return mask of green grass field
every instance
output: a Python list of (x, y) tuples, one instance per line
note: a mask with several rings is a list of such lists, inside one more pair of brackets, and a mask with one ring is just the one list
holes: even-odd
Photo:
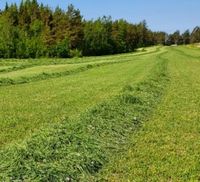
[(109, 56), (67, 59), (15, 60), (0, 60), (0, 177), (1, 181), (200, 181), (200, 69), (200, 50), (193, 46), (183, 47), (153, 47), (133, 53)]

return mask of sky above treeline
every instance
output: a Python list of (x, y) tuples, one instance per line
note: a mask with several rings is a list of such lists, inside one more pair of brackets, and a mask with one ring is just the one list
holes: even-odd
[[(80, 9), (81, 13), (85, 19), (95, 19), (104, 15), (108, 16), (112, 16), (113, 20), (122, 18), (128, 21), (133, 23), (137, 23), (143, 20), (147, 21), (149, 28), (155, 31), (164, 31), (168, 33), (171, 33), (179, 29), (182, 32), (187, 29), (192, 30), (196, 25), (200, 26), (200, 0), (57, 0), (38, 0), (38, 2), (47, 5), (53, 9), (58, 6), (65, 10), (69, 4), (73, 4), (76, 8)], [(22, 0), (0, 0), (0, 9), (4, 9), (6, 2), (11, 3), (15, 3), (19, 4)]]

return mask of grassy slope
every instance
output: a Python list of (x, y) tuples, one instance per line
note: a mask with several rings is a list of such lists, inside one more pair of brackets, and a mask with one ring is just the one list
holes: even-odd
[(17, 141), (33, 133), (32, 132), (48, 123), (52, 123), (59, 122), (68, 117), (78, 116), (83, 111), (101, 101), (117, 94), (123, 86), (131, 82), (139, 82), (146, 77), (159, 59), (156, 59), (157, 53), (150, 55), (144, 55), (138, 58), (133, 57), (133, 60), (128, 62), (100, 67), (89, 70), (86, 72), (81, 72), (74, 75), (71, 75), (58, 78), (35, 82), (27, 84), (4, 87), (0, 87), (0, 115), (1, 127), (0, 132), (0, 145), (6, 145), (13, 141)]
[[(103, 178), (109, 181), (189, 181), (196, 181), (200, 180), (200, 120), (200, 72), (200, 60), (193, 58), (200, 56), (199, 51), (182, 47), (170, 49), (165, 57), (170, 60), (169, 65), (169, 71), (171, 82), (164, 97), (157, 110), (149, 120), (138, 134), (133, 136), (131, 140), (133, 141), (126, 153), (124, 153), (107, 166), (102, 173)], [(189, 56), (191, 53), (193, 57)]]

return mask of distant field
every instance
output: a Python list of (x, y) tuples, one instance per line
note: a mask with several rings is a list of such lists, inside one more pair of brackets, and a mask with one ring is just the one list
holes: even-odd
[(123, 62), (131, 61), (133, 57), (137, 57), (141, 55), (146, 55), (158, 51), (160, 47), (154, 47), (146, 49), (138, 50), (137, 52), (133, 53), (117, 55), (113, 56), (91, 57), (84, 58), (66, 59), (56, 59), (24, 60), (1, 60), (0, 65), (2, 65), (0, 69), (0, 85), (10, 85), (24, 83), (41, 80), (45, 80), (49, 78), (54, 78), (64, 76), (75, 73), (87, 70), (92, 68), (110, 64), (113, 64)]
[(0, 156), (0, 179), (4, 181), (14, 180), (23, 181), (64, 181), (68, 179), (74, 181), (198, 181), (200, 177), (200, 89), (200, 50), (192, 46), (188, 47), (154, 47), (142, 49), (134, 53), (109, 56), (77, 58), (69, 59), (15, 60), (0, 60)]

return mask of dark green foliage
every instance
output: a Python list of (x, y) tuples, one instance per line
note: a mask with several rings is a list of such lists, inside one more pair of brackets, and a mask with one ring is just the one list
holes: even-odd
[(113, 153), (118, 153), (123, 150), (127, 143), (129, 136), (150, 113), (159, 101), (163, 93), (165, 85), (167, 84), (166, 69), (167, 62), (165, 60), (161, 60), (156, 67), (152, 76), (145, 82), (138, 85), (133, 88), (130, 84), (123, 89), (121, 94), (110, 101), (98, 105), (80, 116), (80, 118), (75, 121), (66, 120), (61, 124), (55, 124), (54, 127), (43, 129), (28, 140), (21, 146), (1, 151), (0, 160), (1, 164), (0, 169), (0, 178), (3, 182), (5, 180), (18, 181), (73, 181), (85, 180), (88, 175), (95, 175), (112, 157)]
[[(114, 22), (113, 21), (112, 30), (112, 39), (114, 50), (113, 48), (114, 53), (117, 53), (130, 52), (135, 50), (135, 48), (141, 47), (143, 43), (142, 44), (140, 43), (144, 41), (140, 39), (144, 39), (140, 34), (142, 30), (139, 30), (140, 24), (137, 25), (131, 24), (123, 20), (118, 20)], [(148, 45), (144, 43), (144, 47)], [(151, 31), (147, 30), (149, 34), (151, 33), (149, 32)], [(154, 43), (150, 44), (153, 45)], [(145, 40), (147, 38), (146, 36)], [(147, 40), (146, 42), (148, 42)]]
[(98, 20), (94, 21), (85, 22), (84, 35), (83, 55), (99, 55), (112, 54), (111, 32), (112, 26), (112, 22), (110, 18), (102, 17), (104, 18), (99, 18)]
[(191, 42), (194, 43), (199, 43), (200, 41), (200, 27), (195, 27), (191, 34)]
[(179, 45), (183, 44), (183, 38), (181, 34), (180, 35), (180, 31), (178, 31), (174, 32), (174, 33), (169, 35), (167, 40), (166, 43), (167, 45), (171, 45), (174, 44)]
[(69, 5), (68, 8), (66, 15), (67, 15), (68, 24), (67, 29), (68, 35), (70, 42), (70, 48), (73, 49), (81, 49), (82, 47), (82, 43), (84, 35), (83, 25), (82, 18), (82, 17), (79, 10), (76, 10), (73, 5)]
[(153, 38), (155, 42), (155, 44), (165, 45), (163, 44), (165, 44), (166, 34), (165, 32), (154, 32), (153, 34)]
[(166, 35), (165, 45), (166, 44), (167, 45), (171, 45), (175, 44), (180, 45), (184, 44), (185, 45), (192, 43), (196, 43), (200, 42), (200, 29), (197, 25), (197, 28), (196, 26), (192, 32), (191, 34), (189, 30), (186, 30), (184, 33), (180, 34), (180, 31), (177, 31), (172, 34)]
[(138, 24), (133, 24), (129, 23), (124, 20), (120, 20), (112, 21), (111, 17), (103, 17), (96, 20), (88, 21), (84, 21), (79, 10), (75, 9), (73, 5), (69, 5), (66, 12), (58, 7), (53, 11), (47, 6), (41, 5), (38, 4), (37, 0), (27, 0), (22, 2), (18, 8), (16, 4), (6, 5), (5, 9), (0, 14), (0, 58), (27, 58), (50, 57), (70, 57), (75, 56), (75, 57), (95, 55), (100, 55), (130, 52), (135, 50), (135, 48), (163, 43), (163, 34), (154, 33), (148, 29), (145, 21)]
[(143, 21), (138, 24), (129, 23), (122, 19), (114, 21), (109, 17), (104, 16), (96, 20), (84, 21), (79, 9), (75, 9), (73, 5), (69, 5), (66, 12), (58, 7), (53, 11), (47, 6), (41, 5), (38, 4), (37, 0), (27, 0), (22, 2), (18, 8), (16, 4), (6, 5), (5, 9), (0, 14), (0, 58), (27, 58), (50, 57), (64, 57), (80, 56), (101, 55), (130, 52), (133, 51), (137, 48), (160, 44), (170, 45), (175, 44), (179, 45), (200, 42), (200, 30), (197, 26), (190, 35), (190, 31), (187, 31), (182, 34), (178, 31), (168, 35), (164, 32), (152, 32), (148, 27), (146, 21)]
[(70, 54), (69, 52), (70, 57), (76, 57), (74, 58), (82, 57), (82, 51), (78, 50), (79, 49), (77, 49), (70, 50)]
[(190, 38), (191, 39), (190, 31), (188, 30), (186, 30), (182, 35), (183, 40), (183, 44), (185, 44), (185, 45), (190, 43), (191, 42)]
[(69, 41), (66, 39), (63, 40), (59, 42), (54, 46), (52, 48), (50, 54), (51, 57), (56, 57), (65, 58), (69, 57)]

